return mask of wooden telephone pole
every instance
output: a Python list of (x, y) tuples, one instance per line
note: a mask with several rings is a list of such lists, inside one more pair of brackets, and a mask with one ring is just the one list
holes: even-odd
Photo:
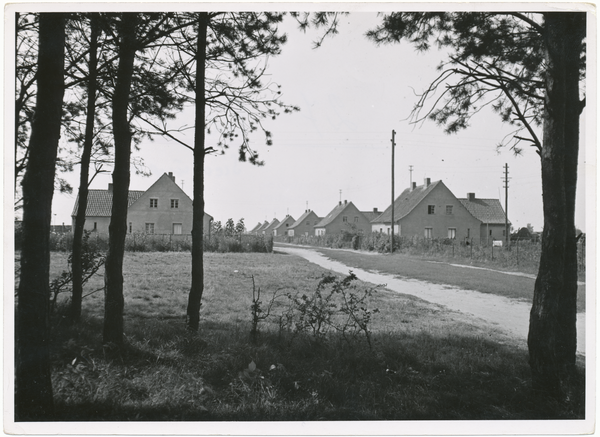
[(391, 173), (391, 220), (390, 243), (390, 253), (393, 253), (394, 249), (394, 205), (395, 197), (394, 188), (394, 184), (395, 178), (394, 180), (395, 159), (394, 161), (395, 155), (395, 130), (392, 130), (392, 137), (391, 141), (392, 145), (391, 150), (392, 148)]
[(508, 164), (506, 163), (504, 167), (504, 177), (505, 199), (505, 240), (506, 246), (508, 249), (510, 242), (510, 233), (508, 221), (508, 190), (509, 186), (508, 169)]

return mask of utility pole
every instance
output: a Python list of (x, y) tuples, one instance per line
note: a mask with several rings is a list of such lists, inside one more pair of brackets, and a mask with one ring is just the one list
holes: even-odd
[(412, 179), (413, 165), (409, 165), (410, 181), (409, 189), (412, 190)]
[(339, 202), (341, 203), (342, 199), (342, 191), (340, 188), (339, 192), (340, 196)]
[(391, 141), (392, 147), (391, 146), (392, 151), (391, 170), (391, 220), (390, 243), (390, 253), (393, 254), (394, 248), (394, 200), (395, 202), (394, 184), (395, 154), (395, 130), (392, 130), (392, 137)]
[(508, 249), (510, 242), (510, 235), (508, 221), (508, 190), (509, 186), (508, 167), (507, 162), (504, 167), (504, 177), (505, 199), (505, 236), (506, 246)]

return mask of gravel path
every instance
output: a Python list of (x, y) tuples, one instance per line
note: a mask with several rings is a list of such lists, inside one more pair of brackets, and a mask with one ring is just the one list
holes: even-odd
[[(351, 268), (337, 261), (331, 260), (315, 250), (277, 245), (277, 251), (299, 256), (322, 267), (338, 273), (347, 274), (349, 270), (353, 271), (359, 279), (375, 284), (386, 284), (386, 288), (396, 292), (415, 296), (432, 303), (443, 305), (452, 310), (468, 314), (480, 319), (483, 324), (488, 323), (520, 339), (526, 339), (529, 325), (529, 316), (531, 304), (500, 296), (463, 289), (446, 285), (435, 284), (416, 280), (396, 278), (389, 274), (369, 272), (358, 268)], [(577, 354), (585, 355), (585, 313), (578, 313), (577, 318), (578, 346), (577, 344)]]

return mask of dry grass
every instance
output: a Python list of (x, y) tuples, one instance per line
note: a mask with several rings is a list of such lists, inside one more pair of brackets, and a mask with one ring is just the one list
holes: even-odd
[[(263, 291), (264, 303), (277, 289), (298, 293), (312, 293), (325, 270), (293, 256), (277, 254), (209, 254), (205, 256), (205, 284), (199, 336), (186, 333), (184, 323), (191, 260), (189, 253), (127, 253), (125, 259), (125, 326), (127, 345), (122, 351), (110, 351), (101, 345), (103, 302), (102, 291), (84, 299), (84, 322), (72, 328), (60, 323), (54, 328), (53, 381), (59, 420), (268, 420), (511, 419), (582, 418), (584, 409), (583, 394), (566, 406), (531, 396), (525, 346), (497, 332), (472, 325), (466, 317), (414, 298), (380, 289), (368, 304), (381, 310), (372, 321), (374, 346), (371, 351), (364, 340), (346, 341), (335, 335), (320, 343), (305, 335), (294, 340), (274, 324), (264, 322), (257, 346), (249, 341), (251, 323), (252, 276)], [(52, 267), (53, 275), (66, 267), (66, 256), (54, 253)], [(101, 277), (88, 285), (90, 291), (102, 285)]]

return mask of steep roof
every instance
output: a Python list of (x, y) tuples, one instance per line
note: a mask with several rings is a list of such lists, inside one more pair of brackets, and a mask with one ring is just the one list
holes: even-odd
[(314, 214), (318, 221), (322, 220), (312, 210), (306, 210), (299, 218), (299, 219), (294, 222), (289, 228), (294, 228), (299, 226), (312, 214)]
[(262, 231), (261, 232), (266, 229), (269, 225), (269, 222), (265, 220), (265, 221), (257, 230), (256, 228), (256, 232)]
[(392, 206), (394, 209), (394, 220), (396, 221), (406, 216), (430, 193), (439, 185), (444, 185), (441, 180), (430, 183), (427, 187), (425, 184), (417, 187), (412, 190), (409, 188), (404, 190), (396, 199), (393, 205), (391, 205), (380, 215), (371, 222), (380, 223), (391, 222)]
[(371, 222), (382, 214), (382, 212), (380, 211), (361, 211), (362, 214), (366, 217), (369, 222)]
[(290, 215), (286, 215), (286, 217), (278, 224), (273, 228), (276, 230), (280, 228), (280, 227), (284, 227), (284, 226), (287, 222), (288, 224), (291, 223), (290, 225), (291, 227), (291, 224), (295, 223), (295, 219), (291, 216)]
[(276, 226), (280, 223), (278, 219), (274, 218), (268, 225), (268, 226), (262, 229), (262, 231), (266, 232), (275, 229)]
[(357, 209), (352, 202), (343, 202), (345, 203), (340, 203), (325, 217), (314, 226), (317, 227), (324, 227), (332, 222), (346, 209), (352, 205)]
[[(88, 200), (86, 210), (86, 217), (111, 217), (112, 203), (113, 192), (108, 190), (90, 189), (88, 193)], [(144, 191), (130, 190), (128, 194), (128, 208), (136, 201), (146, 192)], [(76, 216), (78, 208), (79, 200), (77, 196), (72, 214), (73, 217)]]
[(259, 222), (260, 223), (256, 223), (258, 224), (248, 232), (252, 233), (256, 232), (259, 228), (263, 226), (263, 224)]
[(462, 198), (458, 199), (473, 216), (481, 221), (485, 224), (505, 224), (505, 213), (498, 199), (483, 199), (475, 198), (471, 200)]

